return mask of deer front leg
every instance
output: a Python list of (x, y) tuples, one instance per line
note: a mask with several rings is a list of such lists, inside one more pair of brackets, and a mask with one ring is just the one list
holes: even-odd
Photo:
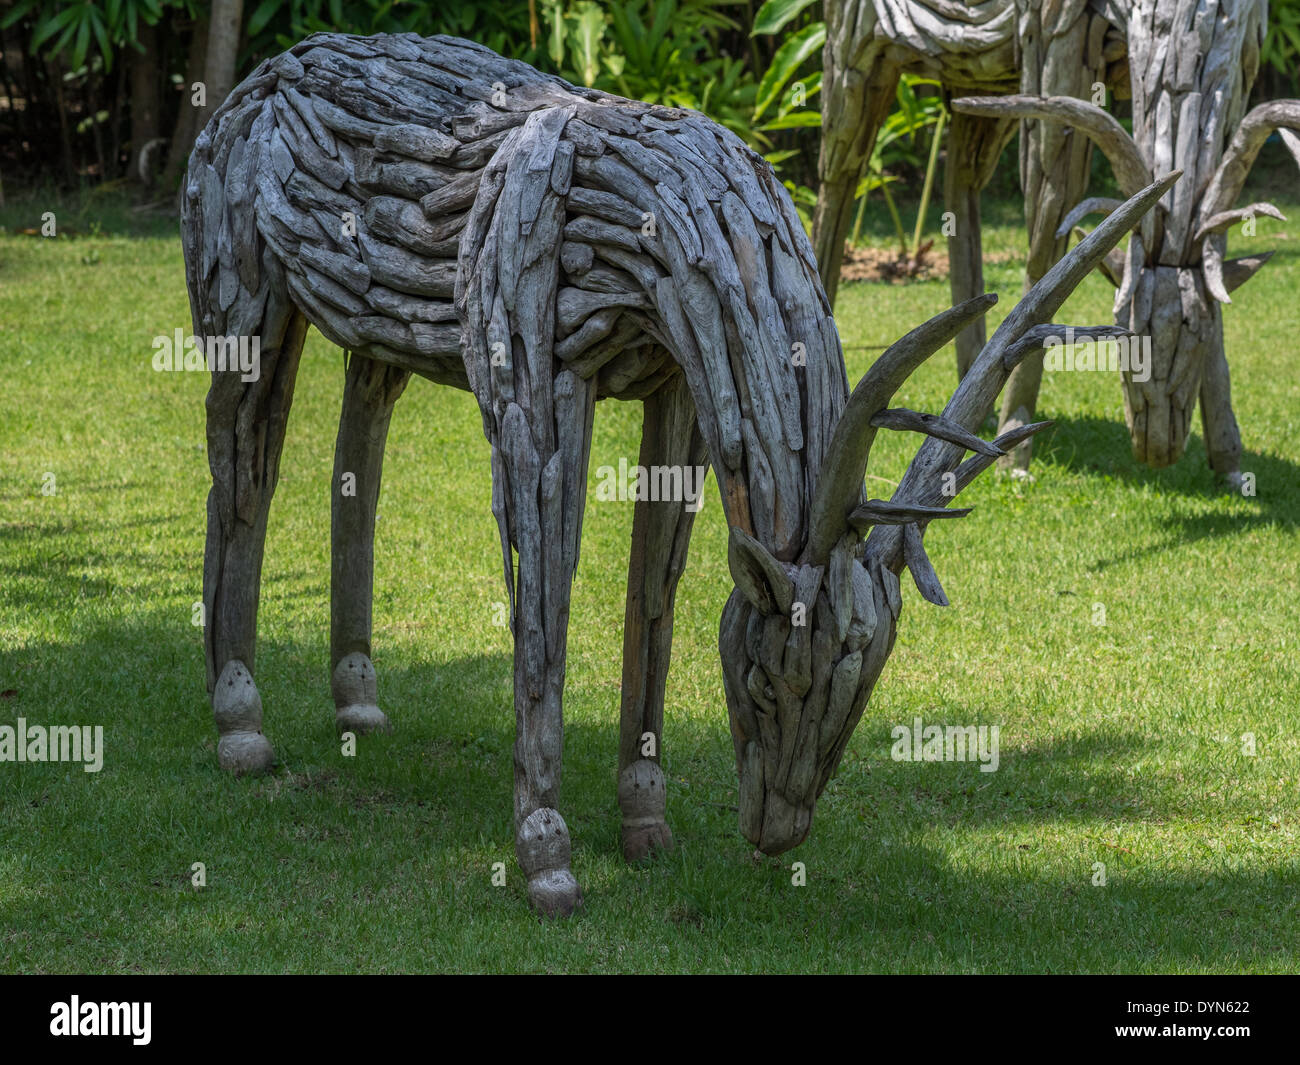
[(665, 688), (670, 660), (675, 590), (685, 565), (693, 521), (701, 499), (707, 453), (697, 424), (695, 407), (682, 375), (676, 375), (658, 391), (645, 399), (640, 465), (643, 470), (669, 470), (658, 482), (691, 487), (676, 499), (653, 501), (642, 497), (635, 504), (625, 619), (617, 796), (622, 816), (622, 848), (626, 862), (640, 861), (657, 848), (670, 849), (674, 840), (665, 820), (665, 778), (660, 765)]
[(258, 338), (260, 354), (256, 380), (243, 381), (243, 374), (215, 370), (207, 400), (207, 442), (213, 482), (207, 503), (208, 523), (204, 562), (205, 653), (208, 691), (219, 736), (217, 751), (220, 767), (238, 774), (266, 772), (273, 766), (276, 755), (262, 731), (262, 701), (254, 680), (259, 588), (267, 525), (307, 322), (273, 292), (268, 299), (268, 311), (250, 328), (240, 326), (249, 309), (238, 301), (225, 319), (214, 322), (213, 335), (232, 328), (232, 335), (250, 335)]
[(348, 360), (331, 490), (331, 688), (336, 708), (335, 719), (339, 732), (350, 731), (361, 734), (390, 728), (388, 717), (378, 708), (376, 674), (371, 658), (374, 529), (386, 439), (393, 407), (409, 379), (410, 372), (353, 354)]
[(517, 552), (517, 577), (513, 586), (514, 688), (517, 733), (514, 751), (516, 852), (532, 906), (544, 916), (569, 916), (582, 902), (582, 892), (570, 869), (570, 835), (558, 810), (563, 748), (562, 704), (571, 583), (577, 562), (595, 393), (593, 384), (565, 370), (556, 376), (553, 392), (554, 423), (534, 425), (519, 403), (507, 403), (493, 455), (493, 506), (504, 536)]
[[(983, 272), (980, 194), (990, 179), (1003, 149), (1017, 127), (1013, 121), (958, 113), (954, 115), (949, 129), (944, 181), (944, 210), (952, 213), (952, 228), (948, 240), (952, 304), (956, 306), (985, 292)], [(959, 381), (963, 377), (986, 343), (986, 324), (982, 315), (960, 332), (955, 341)]]

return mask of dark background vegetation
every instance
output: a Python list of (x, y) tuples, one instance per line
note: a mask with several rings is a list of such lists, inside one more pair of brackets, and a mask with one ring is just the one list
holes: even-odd
[[(466, 37), (576, 82), (642, 100), (699, 109), (735, 131), (775, 164), (806, 215), (815, 190), (823, 4), (804, 0), (476, 0), (0, 0), (0, 196), (34, 188), (74, 191), (129, 185), (138, 202), (173, 200), (192, 140), (226, 92), (260, 62), (316, 31), (446, 33)], [(877, 180), (863, 183), (866, 196), (884, 182), (920, 183), (937, 108), (933, 86), (915, 79), (902, 88), (893, 126), (886, 129)], [(1273, 0), (1257, 99), (1300, 95), (1300, 0)], [(1016, 195), (1016, 168), (1003, 166), (990, 191), (993, 198)], [(203, 81), (209, 89), (206, 109), (190, 106), (190, 85)]]

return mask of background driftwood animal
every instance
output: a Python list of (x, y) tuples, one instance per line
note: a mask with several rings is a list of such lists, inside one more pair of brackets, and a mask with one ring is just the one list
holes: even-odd
[[(929, 600), (946, 602), (921, 544), (924, 530), (961, 488), (1037, 425), (987, 444), (969, 431), (1018, 361), (1043, 342), (1045, 324), (1075, 286), (1174, 179), (1154, 184), (1112, 215), (1016, 307), (976, 360), (942, 418), (887, 407), (914, 368), (988, 308), (995, 298), (981, 295), (923, 325), (884, 353), (849, 398), (840, 343), (807, 237), (772, 170), (734, 136), (698, 114), (653, 107), (576, 88), (463, 40), (317, 35), (259, 68), (228, 98), (199, 139), (188, 170), (182, 231), (196, 335), (261, 337), (261, 377), (214, 371), (207, 407), (212, 484), (204, 575), (207, 671), (223, 767), (245, 773), (273, 763), (254, 677), (258, 589), (267, 519), (304, 335), (309, 323), (349, 351), (336, 455), (333, 509), (331, 673), (339, 729), (385, 728), (370, 651), (374, 519), (388, 419), (411, 374), (474, 391), (484, 418), (514, 635), (516, 850), (532, 903), (544, 913), (569, 913), (581, 899), (559, 803), (563, 730), (561, 708), (571, 578), (577, 564), (594, 405), (602, 397), (644, 400), (642, 466), (710, 463), (732, 532), (728, 559), (736, 585), (720, 620), (723, 676), (739, 775), (739, 823), (745, 838), (772, 855), (799, 843), (892, 647), (904, 565)], [(661, 732), (676, 583), (684, 567), (693, 514), (686, 501), (636, 502), (625, 627), (618, 790), (628, 860), (670, 843), (659, 757), (641, 757), (641, 736)], [(871, 441), (880, 427), (930, 434), (891, 501), (864, 500), (863, 481)], [(343, 474), (355, 474), (356, 496), (338, 493)]]
[[(1072, 229), (1086, 215), (1110, 210), (1114, 201), (1083, 197), (1089, 177), (1089, 141), (1103, 149), (1126, 196), (1145, 185), (1154, 173), (1177, 166), (1186, 175), (1130, 242), (1127, 253), (1116, 251), (1099, 268), (1116, 286), (1115, 321), (1151, 341), (1153, 362), (1149, 381), (1122, 372), (1125, 409), (1135, 458), (1154, 467), (1169, 465), (1183, 454), (1194, 404), (1199, 399), (1210, 467), (1235, 486), (1240, 479), (1241, 438), (1232, 409), (1219, 303), (1254, 274), (1268, 256), (1223, 261), (1225, 232), (1233, 223), (1260, 213), (1281, 217), (1269, 204), (1232, 210), (1258, 149), (1276, 127), (1300, 162), (1300, 101), (1279, 101), (1242, 115), (1256, 75), (1268, 0), (1071, 0), (1042, 4), (1019, 0), (861, 0), (828, 4), (825, 113), (834, 116), (823, 141), (815, 245), (832, 295), (858, 176), (870, 152), (900, 71), (917, 68), (941, 79), (954, 100), (944, 200), (957, 219), (949, 245), (954, 301), (982, 290), (978, 197), (1018, 119), (1023, 122), (1021, 173), (1030, 243), (1026, 282), (1031, 284), (1063, 254)], [(1030, 358), (1013, 375), (1003, 396), (1000, 424), (1002, 432), (1033, 418), (1043, 369), (1041, 358)], [(1131, 137), (1107, 111), (1089, 100), (1098, 84), (1133, 102), (1134, 133)], [(958, 341), (959, 373), (964, 371), (983, 339), (976, 327)], [(1029, 442), (1017, 450), (1016, 463), (1028, 466)]]

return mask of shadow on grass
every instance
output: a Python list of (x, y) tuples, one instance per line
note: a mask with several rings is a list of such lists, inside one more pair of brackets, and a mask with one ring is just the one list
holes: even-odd
[[(377, 648), (380, 703), (396, 725), (392, 735), (367, 737), (348, 758), (335, 735), (325, 640), (302, 642), (263, 635), (256, 676), (280, 766), (265, 778), (236, 779), (218, 770), (198, 632), (158, 607), (86, 627), (74, 641), (47, 641), (0, 655), (0, 688), (18, 691), (0, 704), (0, 722), (105, 724), (105, 768), (93, 777), (56, 764), (0, 775), (0, 853), (24, 854), (17, 887), (0, 902), (0, 918), (26, 928), (16, 901), (59, 884), (58, 905), (92, 913), (106, 889), (131, 916), (130, 927), (186, 943), (136, 960), (145, 967), (176, 968), (187, 954), (207, 968), (257, 971), (265, 956), (319, 969), (321, 948), (295, 937), (324, 938), (352, 968), (490, 966), (501, 950), (467, 962), (454, 926), (475, 919), (486, 936), (534, 936), (512, 852), (512, 671), (509, 653), (493, 651), (438, 662)], [(809, 842), (784, 857), (754, 862), (723, 796), (734, 802), (734, 765), (725, 751), (701, 764), (697, 751), (668, 748), (669, 818), (680, 848), (645, 867), (622, 866), (614, 791), (617, 725), (567, 724), (563, 812), (575, 841), (574, 868), (588, 889), (587, 911), (561, 935), (628, 937), (628, 914), (665, 934), (699, 938), (706, 969), (749, 944), (734, 964), (754, 970), (783, 952), (813, 968), (1018, 968), (1030, 971), (1244, 964), (1278, 952), (1277, 922), (1295, 918), (1296, 864), (1260, 872), (1228, 869), (1208, 855), (1192, 873), (1110, 846), (1116, 823), (1176, 819), (1176, 796), (1126, 772), (1155, 741), (1138, 733), (1095, 730), (1003, 752), (1000, 772), (943, 763), (917, 767), (854, 755), (823, 797)], [(1091, 887), (1091, 866), (1070, 872), (1038, 858), (1062, 833), (1090, 825), (1110, 874), (1106, 889)], [(198, 855), (214, 872), (214, 889), (196, 901), (185, 872)], [(484, 857), (507, 862), (511, 886), (499, 894), (482, 888)], [(609, 701), (602, 684), (570, 685), (567, 700), (588, 705)], [(119, 955), (88, 942), (83, 968), (117, 968)], [(410, 926), (401, 935), (367, 924), (370, 905)], [(789, 865), (800, 859), (813, 871), (809, 889), (792, 889)], [(399, 944), (404, 938), (428, 945), (415, 964)], [(39, 966), (46, 950), (33, 940), (27, 949)], [(546, 958), (550, 940), (530, 946)], [(1160, 939), (1158, 956), (1143, 944)]]
[[(114, 183), (72, 191), (44, 187), (10, 190), (0, 211), (0, 232), (17, 235), (26, 233), (32, 239), (58, 239), (83, 240), (107, 237), (148, 238), (179, 237), (179, 214), (176, 197), (158, 196), (142, 202), (133, 186)], [(51, 238), (40, 235), (48, 213), (53, 213), (56, 236)]]
[[(1055, 418), (1056, 424), (1041, 435), (1033, 461), (1053, 463), (1073, 473), (1114, 480), (1132, 488), (1149, 488), (1160, 494), (1174, 493), (1190, 499), (1205, 499), (1226, 493), (1210, 469), (1204, 445), (1199, 433), (1190, 434), (1184, 456), (1171, 468), (1156, 470), (1138, 463), (1132, 456), (1126, 424), (1096, 417), (1070, 418)], [(1154, 556), (1170, 547), (1215, 537), (1236, 535), (1253, 528), (1279, 525), (1290, 530), (1300, 526), (1300, 495), (1278, 489), (1300, 484), (1300, 465), (1276, 455), (1244, 450), (1240, 469), (1255, 475), (1256, 495), (1248, 498), (1249, 513), (1204, 512), (1172, 515), (1164, 520), (1172, 535), (1168, 540), (1097, 563), (1097, 570)]]

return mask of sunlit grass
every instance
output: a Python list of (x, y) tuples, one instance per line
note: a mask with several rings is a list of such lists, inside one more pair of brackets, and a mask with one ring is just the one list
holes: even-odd
[[(341, 354), (313, 333), (300, 373), (263, 576), (258, 678), (281, 771), (269, 778), (237, 781), (218, 772), (193, 605), (200, 597), (208, 470), (203, 448), (204, 376), (152, 372), (150, 339), (189, 323), (179, 246), (169, 227), (141, 237), (83, 234), (75, 241), (0, 235), (0, 723), (103, 724), (108, 751), (99, 775), (74, 766), (0, 763), (0, 968), (9, 971), (272, 971), (1295, 970), (1300, 918), (1297, 823), (1300, 681), (1300, 379), (1295, 372), (1300, 229), (1269, 220), (1233, 253), (1276, 247), (1278, 255), (1225, 313), (1235, 404), (1258, 497), (1215, 495), (1198, 432), (1177, 467), (1155, 473), (1132, 463), (1117, 381), (1105, 374), (1049, 374), (1039, 412), (1058, 424), (1038, 441), (1032, 484), (986, 477), (967, 492), (975, 514), (933, 527), (927, 542), (953, 607), (930, 608), (906, 580), (899, 643), (804, 846), (758, 864), (734, 825), (735, 775), (716, 651), (717, 617), (729, 588), (721, 507), (711, 481), (679, 597), (664, 743), (676, 853), (640, 869), (621, 863), (614, 789), (623, 599), (632, 505), (589, 501), (569, 635), (564, 802), (587, 906), (575, 920), (551, 926), (529, 915), (511, 846), (511, 643), (493, 615), (505, 597), (480, 417), (471, 396), (415, 381), (393, 417), (377, 538), (375, 657), (382, 703), (397, 729), (341, 756), (328, 687), (329, 485), (342, 379)], [(838, 315), (853, 380), (897, 336), (948, 305), (947, 283), (842, 288)], [(999, 723), (1001, 766), (892, 762), (890, 728), (920, 715), (929, 723)], [(597, 412), (592, 467), (636, 456), (640, 408), (608, 402)], [(956, 383), (951, 351), (938, 354), (897, 397), (902, 406), (938, 411)], [(868, 471), (886, 496), (919, 440), (882, 433)], [(986, 269), (998, 322), (1021, 288), (1021, 260), (1003, 255)], [(1108, 322), (1112, 289), (1091, 277), (1059, 320)], [(986, 251), (1021, 253), (1015, 204), (986, 233)], [(791, 886), (793, 861), (806, 863), (807, 887)], [(507, 865), (507, 887), (491, 886), (493, 862)], [(193, 863), (205, 863), (207, 888), (191, 886)]]

